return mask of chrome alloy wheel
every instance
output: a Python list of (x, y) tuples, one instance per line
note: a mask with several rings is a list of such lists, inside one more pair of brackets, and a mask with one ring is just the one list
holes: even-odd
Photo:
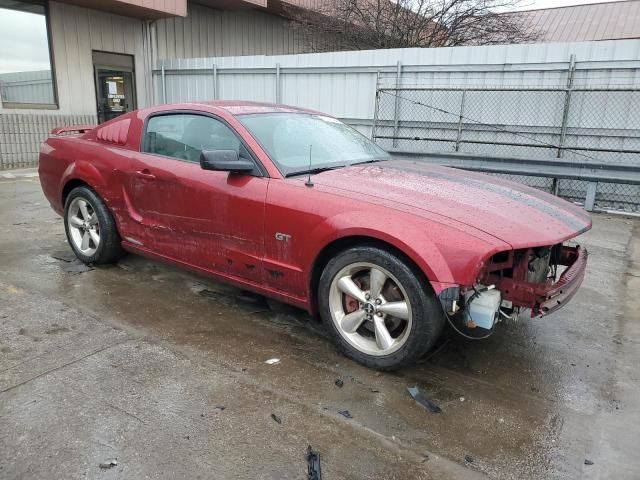
[(73, 199), (68, 209), (67, 216), (69, 235), (74, 245), (83, 255), (90, 256), (94, 255), (100, 244), (100, 229), (96, 211), (90, 203), (84, 198), (78, 197)]
[(331, 282), (329, 297), (329, 306), (333, 322), (337, 330), (344, 339), (359, 351), (368, 355), (381, 356), (392, 354), (405, 344), (411, 331), (412, 323), (411, 306), (404, 288), (392, 274), (382, 267), (366, 262), (359, 262), (348, 265), (338, 272)]

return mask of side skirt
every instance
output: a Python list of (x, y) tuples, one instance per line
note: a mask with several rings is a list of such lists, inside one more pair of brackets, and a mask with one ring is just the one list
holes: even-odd
[(308, 298), (296, 296), (253, 282), (248, 281), (234, 276), (222, 274), (175, 259), (152, 251), (124, 240), (121, 247), (129, 252), (160, 261), (201, 274), (232, 285), (236, 287), (254, 292), (300, 308), (310, 313), (312, 312), (311, 306)]

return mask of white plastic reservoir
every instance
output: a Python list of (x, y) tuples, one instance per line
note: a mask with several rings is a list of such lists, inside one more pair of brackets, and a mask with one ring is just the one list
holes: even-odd
[(499, 308), (501, 304), (501, 292), (495, 289), (489, 289), (477, 294), (473, 291), (468, 294), (465, 315), (465, 321), (469, 327), (471, 320), (477, 326), (488, 330), (492, 329), (498, 316)]

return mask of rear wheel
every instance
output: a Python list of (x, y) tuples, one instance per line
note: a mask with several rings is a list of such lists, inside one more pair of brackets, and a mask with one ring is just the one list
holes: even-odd
[(69, 194), (65, 202), (64, 223), (68, 241), (77, 257), (85, 263), (104, 264), (113, 262), (120, 258), (124, 253), (120, 245), (121, 240), (111, 213), (100, 197), (92, 190), (84, 185), (73, 189)]
[(324, 322), (342, 351), (350, 357), (370, 367), (385, 370), (393, 370), (413, 363), (431, 347), (441, 332), (444, 321), (442, 309), (425, 279), (408, 263), (392, 253), (376, 247), (362, 246), (349, 249), (339, 254), (328, 263), (320, 279), (318, 296), (320, 312)]

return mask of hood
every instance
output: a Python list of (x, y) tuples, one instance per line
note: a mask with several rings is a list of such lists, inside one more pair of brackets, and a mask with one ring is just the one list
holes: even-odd
[(386, 205), (390, 207), (403, 205), (450, 218), (493, 236), (511, 245), (514, 249), (532, 246), (552, 245), (576, 236), (592, 227), (590, 215), (581, 208), (548, 193), (520, 184), (503, 180), (497, 177), (464, 170), (439, 166), (423, 162), (400, 160), (390, 160), (371, 164), (358, 165), (324, 172), (313, 176), (313, 184), (340, 190), (340, 194), (354, 198)]

